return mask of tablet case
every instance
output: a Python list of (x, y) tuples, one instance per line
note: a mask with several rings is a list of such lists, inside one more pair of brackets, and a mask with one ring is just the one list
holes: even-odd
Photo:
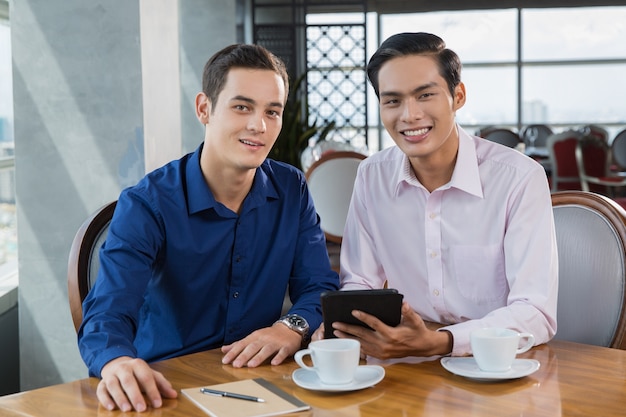
[(388, 325), (394, 327), (400, 323), (401, 315), (401, 307), (404, 296), (395, 289), (372, 289), (370, 290), (356, 290), (330, 291), (322, 293), (321, 298), (321, 303), (325, 330), (324, 338), (334, 338), (332, 324), (334, 322), (341, 322), (359, 325), (369, 328), (366, 324), (352, 316), (351, 310), (359, 310), (375, 316)]

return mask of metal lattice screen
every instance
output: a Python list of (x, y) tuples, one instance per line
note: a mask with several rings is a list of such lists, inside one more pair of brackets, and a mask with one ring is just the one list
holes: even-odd
[(367, 144), (367, 113), (366, 88), (367, 84), (365, 69), (366, 63), (365, 26), (361, 24), (343, 24), (341, 25), (329, 25), (307, 26), (306, 31), (307, 53), (307, 91), (311, 118), (323, 121), (323, 125), (334, 120), (337, 127), (332, 139), (363, 146)]

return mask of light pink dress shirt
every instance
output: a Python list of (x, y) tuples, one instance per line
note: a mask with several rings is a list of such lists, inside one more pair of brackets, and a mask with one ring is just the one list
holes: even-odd
[(382, 288), (387, 279), (389, 288), (396, 288), (424, 320), (444, 323), (454, 338), (453, 356), (471, 354), (469, 333), (472, 329), (489, 326), (505, 327), (534, 334), (536, 345), (549, 341), (555, 335), (558, 282), (558, 259), (550, 193), (545, 171), (538, 163), (517, 151), (468, 134), (459, 127), (459, 147), (456, 165), (450, 182), (430, 193), (417, 180), (404, 153), (396, 146), (382, 150), (360, 163), (344, 234), (341, 252), (342, 289)]

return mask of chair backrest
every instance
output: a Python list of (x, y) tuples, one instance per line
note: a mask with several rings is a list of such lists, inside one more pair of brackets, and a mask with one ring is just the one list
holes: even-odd
[(608, 131), (602, 127), (597, 125), (589, 124), (584, 126), (580, 129), (583, 134), (593, 136), (608, 143)]
[(321, 222), (321, 227), (325, 234), (328, 241), (341, 243), (344, 228), (357, 170), (359, 164), (366, 156), (357, 152), (347, 151), (333, 151), (325, 154), (308, 169), (305, 175), (307, 179), (308, 186)]
[(486, 132), (483, 137), (488, 140), (494, 142), (513, 148), (519, 145), (520, 141), (519, 135), (511, 130), (502, 128), (496, 128), (498, 129), (493, 129)]
[(114, 212), (117, 201), (113, 201), (101, 207), (82, 223), (75, 236), (70, 251), (68, 265), (68, 295), (71, 314), (77, 332), (82, 322), (82, 303), (97, 277), (99, 266), (99, 251), (106, 238), (110, 222)]
[(626, 211), (609, 198), (598, 194), (581, 191), (564, 191), (551, 194), (555, 224), (559, 264), (559, 282), (557, 316), (557, 332), (554, 339), (568, 340), (581, 343), (626, 349), (626, 317), (624, 304), (626, 297)]
[(547, 146), (547, 138), (554, 133), (548, 125), (544, 124), (531, 124), (526, 126), (521, 130), (520, 134), (520, 138), (522, 139), (526, 146), (532, 146), (542, 148)]
[(594, 179), (599, 180), (607, 176), (609, 170), (611, 155), (609, 145), (604, 141), (594, 136), (585, 136), (578, 141), (575, 152), (582, 190), (595, 192), (601, 194), (607, 195), (608, 191), (607, 186), (598, 184)]
[(617, 134), (611, 143), (611, 151), (613, 160), (618, 167), (622, 171), (626, 170), (626, 128)]
[(551, 174), (552, 192), (570, 189), (580, 190), (581, 186), (579, 173), (576, 158), (576, 148), (578, 141), (582, 139), (583, 135), (579, 132), (572, 130), (559, 133), (548, 136), (547, 145), (551, 169)]

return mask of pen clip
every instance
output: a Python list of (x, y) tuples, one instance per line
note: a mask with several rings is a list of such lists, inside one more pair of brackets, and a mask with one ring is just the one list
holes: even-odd
[(201, 388), (200, 391), (201, 393), (216, 396), (223, 397), (224, 395), (224, 393), (214, 391), (209, 389), (203, 388)]

